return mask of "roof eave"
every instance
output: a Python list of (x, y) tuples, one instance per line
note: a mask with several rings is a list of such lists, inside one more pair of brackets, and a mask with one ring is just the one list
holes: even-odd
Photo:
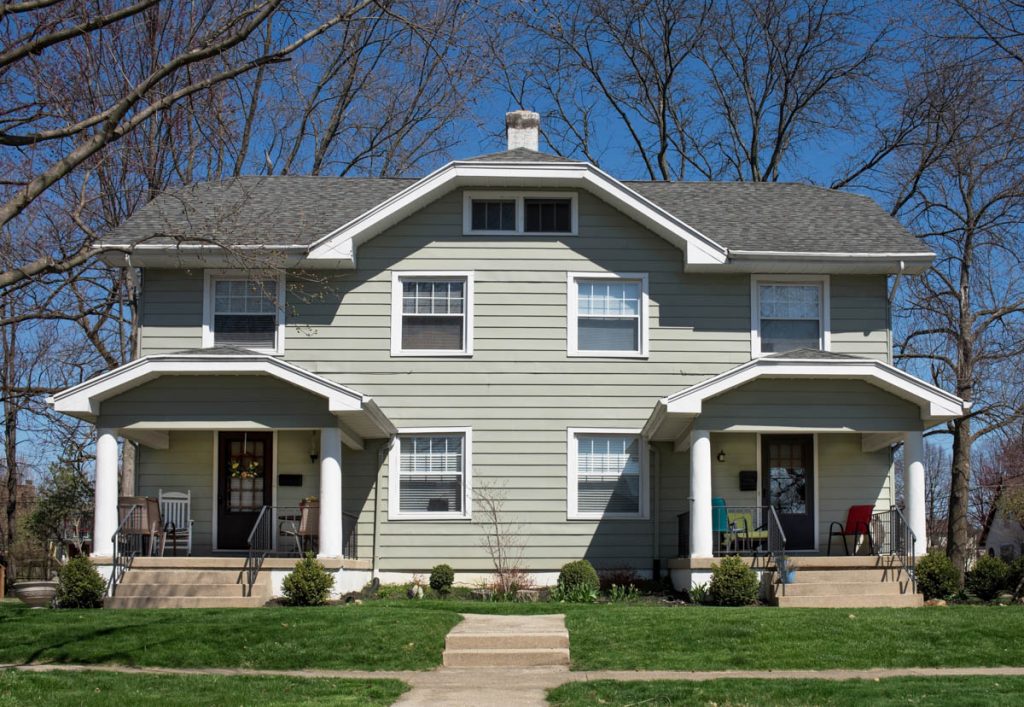
[(686, 269), (691, 272), (722, 271), (745, 273), (813, 273), (827, 272), (857, 274), (902, 274), (915, 275), (923, 273), (930, 267), (935, 255), (931, 252), (889, 252), (885, 253), (765, 251), (735, 250), (729, 249), (729, 262), (712, 268), (700, 263), (688, 264)]

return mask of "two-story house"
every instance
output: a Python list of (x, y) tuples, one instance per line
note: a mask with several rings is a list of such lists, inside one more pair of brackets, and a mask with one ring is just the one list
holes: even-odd
[[(485, 496), (521, 549), (523, 567), (540, 583), (551, 583), (562, 563), (584, 557), (598, 567), (671, 574), (678, 587), (706, 581), (711, 558), (724, 553), (779, 554), (814, 556), (844, 551), (829, 530), (857, 504), (875, 508), (871, 551), (922, 555), (925, 539), (922, 430), (964, 414), (970, 404), (893, 366), (889, 280), (925, 271), (934, 255), (867, 197), (799, 184), (622, 182), (593, 165), (538, 152), (537, 114), (508, 114), (508, 151), (450, 163), (419, 180), (291, 176), (247, 177), (191, 185), (157, 197), (104, 240), (132, 249), (103, 256), (139, 271), (139, 359), (53, 396), (54, 408), (97, 425), (95, 557), (114, 557), (120, 497), (186, 492), (190, 500), (192, 554), (210, 568), (256, 549), (264, 571), (285, 571), (293, 561), (274, 557), (313, 545), (347, 590), (376, 576), (392, 582), (449, 562), (464, 582), (487, 576), (494, 569), (482, 538), (494, 523), (480, 511)], [(118, 437), (138, 444), (136, 488), (117, 490)], [(903, 443), (905, 508), (897, 513), (892, 449)], [(166, 557), (139, 560), (131, 571), (188, 564)], [(897, 537), (905, 528), (917, 538), (908, 546)]]

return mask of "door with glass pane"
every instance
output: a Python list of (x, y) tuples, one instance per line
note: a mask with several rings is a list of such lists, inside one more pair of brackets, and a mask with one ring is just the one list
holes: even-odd
[(263, 505), (271, 505), (273, 476), (272, 463), (272, 432), (221, 432), (219, 436), (218, 504), (217, 548), (221, 550), (246, 549), (248, 536)]
[(787, 550), (814, 550), (814, 502), (813, 435), (764, 435), (762, 439), (762, 492), (765, 504), (776, 507), (786, 538)]

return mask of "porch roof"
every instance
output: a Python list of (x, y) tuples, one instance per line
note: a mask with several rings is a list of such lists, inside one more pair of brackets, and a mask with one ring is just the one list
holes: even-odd
[[(682, 439), (689, 428), (700, 424), (697, 420), (706, 410), (704, 405), (728, 392), (757, 381), (772, 380), (833, 381), (858, 381), (890, 394), (899, 400), (918, 406), (921, 429), (963, 416), (971, 408), (971, 403), (884, 362), (869, 358), (804, 349), (757, 358), (659, 400), (644, 427), (643, 434), (649, 439), (666, 441)], [(825, 403), (841, 407), (845, 401), (836, 398)], [(776, 403), (781, 407), (800, 404), (783, 400)], [(783, 418), (780, 414), (779, 427), (793, 427)], [(861, 431), (876, 433), (882, 430), (870, 428)], [(719, 429), (717, 424), (711, 430)]]
[[(46, 401), (57, 411), (92, 423), (102, 422), (102, 403), (153, 381), (174, 376), (197, 377), (266, 376), (281, 384), (323, 401), (326, 416), (334, 415), (347, 445), (361, 447), (361, 438), (386, 438), (396, 432), (395, 427), (371, 397), (273, 356), (231, 347), (217, 347), (146, 356), (104, 373), (55, 394)], [(121, 433), (147, 443), (153, 439), (152, 431), (171, 426), (157, 420), (152, 423), (143, 421), (131, 426), (137, 430), (122, 429)], [(201, 403), (195, 406), (195, 423), (206, 424), (207, 411)]]

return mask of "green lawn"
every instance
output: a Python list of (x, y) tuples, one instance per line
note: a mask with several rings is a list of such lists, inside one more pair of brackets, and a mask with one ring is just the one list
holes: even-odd
[(409, 688), (398, 680), (361, 680), (303, 679), (286, 677), (126, 674), (95, 672), (68, 672), (32, 673), (8, 670), (0, 672), (0, 705), (95, 705), (99, 707), (122, 705), (157, 704), (169, 706), (222, 705), (353, 705), (382, 706), (391, 704)]
[(715, 670), (724, 669), (801, 669), (959, 666), (1024, 666), (1024, 607), (978, 606), (929, 607), (916, 609), (782, 609), (768, 607), (728, 608), (636, 605), (584, 605), (429, 602), (389, 602), (395, 608), (526, 613), (564, 612), (570, 635), (572, 664), (576, 670), (637, 669)]
[(461, 619), (452, 611), (400, 610), (382, 606), (344, 606), (309, 608), (146, 610), (37, 610), (0, 604), (0, 663), (44, 662), (179, 667), (228, 667), (278, 669), (320, 668), (381, 670), (430, 669), (440, 664), (445, 634)]
[(642, 682), (597, 681), (565, 684), (548, 692), (549, 703), (557, 707), (589, 707), (593, 705), (642, 705), (646, 707), (661, 707), (667, 705), (819, 705), (859, 707), (863, 705), (907, 705), (923, 706), (1019, 704), (1024, 690), (1024, 678), (963, 677), (949, 678), (893, 678), (876, 681), (778, 680), (721, 680), (705, 682), (664, 681)]

